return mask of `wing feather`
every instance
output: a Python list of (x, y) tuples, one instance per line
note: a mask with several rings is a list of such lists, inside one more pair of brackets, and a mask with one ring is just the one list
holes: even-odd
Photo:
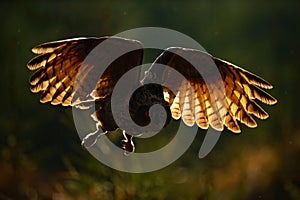
[(195, 100), (195, 117), (196, 123), (200, 128), (207, 129), (209, 126), (206, 110), (205, 103), (206, 96), (204, 94), (204, 89), (201, 87), (205, 85), (201, 85), (195, 84), (195, 93), (196, 91)]

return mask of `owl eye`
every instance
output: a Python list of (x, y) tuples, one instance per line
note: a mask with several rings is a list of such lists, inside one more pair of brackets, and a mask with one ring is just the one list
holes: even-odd
[(148, 110), (144, 112), (144, 116), (149, 117), (149, 111)]
[(149, 110), (148, 106), (141, 106), (139, 110), (139, 115), (141, 115), (141, 117), (149, 117)]

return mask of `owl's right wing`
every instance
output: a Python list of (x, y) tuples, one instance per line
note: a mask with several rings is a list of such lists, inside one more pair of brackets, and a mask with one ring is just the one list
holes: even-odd
[[(27, 66), (31, 70), (36, 72), (30, 77), (31, 91), (34, 93), (42, 92), (40, 100), (41, 103), (50, 102), (54, 105), (60, 104), (64, 106), (73, 106), (79, 105), (84, 102), (87, 102), (105, 98), (111, 95), (114, 86), (120, 77), (127, 71), (136, 66), (141, 64), (143, 55), (143, 51), (141, 43), (137, 41), (116, 37), (109, 37), (91, 38), (77, 38), (57, 41), (45, 43), (32, 48), (32, 52), (39, 55), (28, 62)], [(97, 73), (99, 69), (103, 69), (102, 76), (98, 77)], [(101, 48), (95, 48), (101, 43)], [(138, 81), (139, 74), (135, 77)], [(121, 55), (115, 55), (119, 53)]]

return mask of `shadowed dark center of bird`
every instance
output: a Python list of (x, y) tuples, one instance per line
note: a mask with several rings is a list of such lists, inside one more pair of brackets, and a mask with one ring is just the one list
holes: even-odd
[[(135, 124), (142, 127), (147, 126), (151, 124), (149, 132), (153, 132), (157, 133), (150, 137), (144, 138), (135, 137), (134, 140), (136, 146), (138, 147), (137, 152), (149, 152), (149, 150), (155, 150), (160, 148), (167, 144), (170, 140), (171, 141), (175, 134), (174, 127), (178, 128), (178, 126), (171, 127), (172, 130), (168, 130), (170, 129), (169, 125), (171, 121), (171, 114), (169, 106), (169, 103), (165, 101), (162, 92), (162, 86), (157, 84), (147, 84), (142, 86), (135, 90), (130, 99), (129, 104), (129, 112), (132, 119)], [(160, 143), (155, 142), (155, 145), (153, 145), (153, 141), (157, 141), (157, 137), (160, 137)], [(147, 133), (140, 132), (141, 136)]]
[[(171, 118), (171, 114), (169, 106), (169, 103), (164, 100), (162, 89), (162, 86), (157, 84), (147, 84), (138, 88), (133, 94), (130, 99), (129, 105), (129, 109), (132, 120), (139, 126), (146, 126), (150, 124), (152, 119), (153, 128), (155, 129), (149, 131), (158, 131), (162, 128), (167, 126), (170, 122)], [(156, 109), (159, 105), (162, 109)], [(151, 108), (155, 108), (152, 111)]]

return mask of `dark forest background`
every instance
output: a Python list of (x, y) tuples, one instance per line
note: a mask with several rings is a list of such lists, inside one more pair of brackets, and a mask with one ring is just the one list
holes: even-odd
[[(75, 199), (79, 200), (88, 199), (300, 199), (300, 151), (299, 98), (300, 14), (300, 2), (295, 0), (253, 1), (240, 0), (210, 1), (87, 1), (34, 1), (11, 0), (0, 3), (1, 29), (0, 34), (1, 38), (0, 59), (1, 72), (0, 85), (1, 89), (0, 136), (0, 199)], [(39, 95), (30, 93), (28, 80), (31, 74), (25, 65), (33, 56), (30, 50), (33, 46), (48, 41), (83, 36), (99, 36), (112, 35), (130, 29), (146, 26), (153, 26), (174, 29), (192, 37), (202, 45), (209, 53), (239, 65), (250, 71), (260, 75), (273, 84), (274, 88), (269, 92), (280, 101), (274, 106), (263, 106), (270, 115), (269, 119), (262, 121), (258, 120), (258, 129), (249, 129), (242, 125), (242, 134), (235, 135), (225, 131), (211, 153), (203, 159), (198, 159), (197, 154), (205, 132), (199, 131), (198, 136), (186, 153), (171, 165), (158, 171), (142, 174), (131, 174), (117, 171), (102, 164), (90, 155), (80, 144), (81, 142), (76, 132), (70, 108), (39, 103)]]

